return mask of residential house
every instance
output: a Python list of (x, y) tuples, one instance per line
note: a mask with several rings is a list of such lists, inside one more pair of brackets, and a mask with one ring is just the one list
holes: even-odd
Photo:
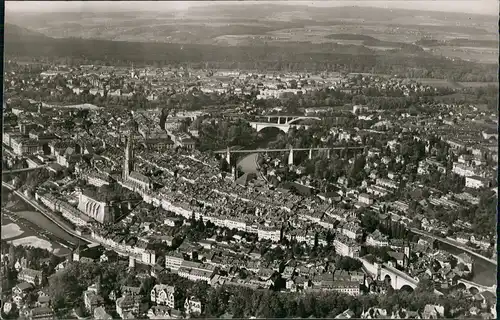
[(346, 236), (351, 239), (355, 239), (361, 237), (362, 233), (362, 230), (359, 224), (355, 222), (351, 221), (342, 225), (342, 233)]
[(343, 235), (337, 235), (333, 242), (335, 249), (337, 254), (344, 256), (354, 257), (358, 257), (359, 256), (360, 246), (361, 245), (357, 244), (355, 240), (347, 237)]
[(361, 314), (361, 318), (364, 319), (369, 319), (388, 318), (387, 310), (380, 308), (372, 307), (370, 308)]
[(29, 318), (31, 319), (44, 320), (55, 319), (54, 312), (51, 307), (38, 307), (40, 308), (35, 308), (30, 310), (29, 314)]
[(443, 318), (444, 316), (444, 307), (440, 305), (433, 305), (429, 304), (427, 305), (426, 305), (422, 314), (422, 318), (425, 319), (434, 319)]
[(23, 268), (18, 274), (18, 280), (23, 281), (27, 281), (25, 282), (31, 283), (36, 286), (40, 285), (43, 276), (43, 272), (41, 271), (28, 268)]
[(17, 284), (12, 290), (13, 296), (17, 296), (23, 298), (27, 295), (26, 294), (34, 289), (34, 287), (31, 283), (25, 282), (24, 282)]
[(373, 202), (373, 197), (371, 195), (364, 193), (360, 194), (359, 194), (358, 198), (358, 202), (359, 202), (365, 205), (372, 205), (374, 201)]
[(142, 295), (136, 295), (126, 294), (116, 300), (116, 311), (119, 316), (124, 319), (126, 318), (130, 318), (131, 315), (136, 316), (140, 313), (141, 309), (141, 305)]
[(202, 304), (200, 300), (194, 297), (189, 297), (191, 298), (186, 298), (184, 305), (184, 310), (186, 314), (201, 314), (202, 310)]
[(465, 183), (466, 187), (476, 189), (486, 188), (490, 186), (489, 180), (485, 178), (478, 176), (467, 176), (466, 179)]
[(406, 265), (406, 261), (407, 259), (404, 253), (401, 252), (389, 251), (388, 254), (390, 258), (394, 261), (395, 261), (396, 265), (400, 267), (404, 267)]
[(50, 307), (51, 299), (51, 298), (52, 297), (48, 296), (39, 295), (36, 304), (35, 302), (36, 307)]
[(113, 318), (105, 309), (104, 307), (99, 307), (95, 309), (93, 315), (95, 320), (112, 320)]
[(86, 291), (84, 291), (83, 296), (84, 303), (86, 310), (92, 314), (96, 308), (103, 306), (105, 302), (103, 297), (100, 294), (100, 288), (99, 283), (98, 283), (88, 287)]
[(375, 231), (367, 236), (366, 240), (366, 244), (369, 246), (380, 247), (389, 246), (388, 237), (382, 234), (379, 230), (375, 230)]
[(165, 306), (152, 306), (148, 311), (147, 315), (149, 319), (168, 319), (172, 318), (171, 315), (170, 311), (173, 310), (169, 307)]
[(150, 295), (151, 301), (159, 305), (165, 305), (171, 308), (174, 308), (175, 300), (175, 287), (162, 284), (158, 284), (153, 287), (153, 288)]

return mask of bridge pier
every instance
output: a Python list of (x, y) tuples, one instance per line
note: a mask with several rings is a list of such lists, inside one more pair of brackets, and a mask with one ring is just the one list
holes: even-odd
[(293, 148), (290, 148), (290, 150), (288, 160), (288, 165), (293, 165), (294, 163), (294, 157)]
[(231, 166), (231, 155), (230, 150), (231, 149), (227, 148), (226, 155), (226, 160), (229, 166), (230, 164)]

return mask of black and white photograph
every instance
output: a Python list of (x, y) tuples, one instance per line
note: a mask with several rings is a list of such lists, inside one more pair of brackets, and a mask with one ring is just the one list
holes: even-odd
[(497, 319), (497, 269), (499, 4), (498, 0), (264, 1), (4, 1), (3, 66), (0, 319), (42, 320), (57, 319), (265, 319), (269, 318), (346, 319)]

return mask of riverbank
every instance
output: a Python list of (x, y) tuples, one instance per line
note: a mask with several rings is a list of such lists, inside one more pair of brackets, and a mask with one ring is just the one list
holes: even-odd
[[(34, 209), (38, 211), (35, 215), (31, 214), (23, 217), (30, 221), (31, 216), (39, 217), (43, 217), (52, 223), (45, 224), (51, 227), (51, 230), (46, 230), (51, 233), (56, 235), (57, 237), (66, 241), (73, 245), (75, 245), (81, 241), (85, 242), (89, 242), (89, 240), (76, 234), (76, 233), (68, 223), (34, 200), (19, 192), (15, 190), (13, 191), (9, 191), (19, 199), (20, 199), (26, 204), (30, 206), (30, 210)], [(9, 187), (2, 180), (2, 187)], [(32, 221), (33, 223), (37, 224), (37, 222)], [(53, 224), (54, 225), (58, 228), (54, 228)], [(23, 212), (17, 212), (18, 214)]]
[(2, 210), (2, 219), (1, 223), (2, 227), (2, 239), (10, 242), (15, 245), (31, 246), (45, 249), (63, 255), (69, 253), (73, 244), (78, 242), (78, 239), (69, 234), (46, 217), (41, 213), (33, 210), (31, 205), (7, 189), (2, 186), (2, 199), (6, 199), (11, 192), (12, 205), (7, 209), (5, 206)]
[(431, 235), (419, 230), (412, 229), (410, 231), (418, 236), (431, 237), (437, 240), (439, 243), (438, 245), (440, 249), (454, 255), (458, 255), (464, 253), (469, 254), (473, 261), (473, 275), (469, 281), (485, 286), (491, 286), (496, 284), (497, 276), (497, 266), (494, 261), (478, 254), (470, 254), (469, 250), (460, 246), (455, 246), (445, 239), (441, 238)]
[(22, 218), (15, 216), (9, 217), (3, 212), (2, 214), (1, 239), (15, 246), (35, 247), (47, 250), (57, 255), (62, 256), (69, 254), (71, 251), (68, 247), (69, 244), (49, 234), (34, 224)]

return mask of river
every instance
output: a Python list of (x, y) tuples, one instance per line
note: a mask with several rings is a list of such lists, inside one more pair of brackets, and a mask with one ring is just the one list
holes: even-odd
[[(489, 286), (496, 284), (497, 276), (497, 266), (490, 262), (475, 256), (469, 254), (472, 258), (474, 262), (473, 267), (473, 276), (471, 281), (482, 285)], [(465, 252), (459, 248), (454, 247), (446, 243), (439, 242), (439, 248), (455, 255), (460, 254)]]
[[(58, 238), (71, 243), (78, 243), (77, 239), (69, 234), (40, 213), (33, 210), (31, 206), (23, 202), (20, 198), (14, 197), (19, 203), (14, 211), (16, 215), (30, 222), (26, 225), (13, 221), (7, 217), (2, 216), (2, 239), (18, 241), (18, 243), (27, 243), (42, 247), (49, 247), (53, 250), (57, 250), (68, 251), (56, 241), (47, 241), (46, 237), (40, 236), (40, 230), (44, 230)], [(492, 263), (478, 257), (471, 255), (474, 262), (474, 269), (472, 281), (481, 285), (490, 286), (496, 283), (497, 267)], [(243, 157), (238, 163), (244, 173), (257, 173), (257, 160), (259, 155), (256, 152)], [(442, 242), (439, 243), (440, 248), (453, 254), (457, 255), (465, 251)], [(7, 199), (9, 191), (2, 187), (2, 199)], [(257, 147), (265, 147), (265, 145), (261, 145)]]
[[(474, 266), (473, 275), (471, 281), (482, 285), (489, 286), (496, 284), (497, 276), (497, 266), (488, 261), (472, 255), (471, 256), (474, 262)], [(253, 153), (243, 157), (238, 163), (244, 173), (253, 173), (257, 172), (257, 161), (259, 154)], [(465, 252), (459, 248), (454, 247), (448, 244), (440, 242), (439, 247), (444, 250), (451, 253), (457, 255)], [(267, 143), (263, 143), (257, 146), (257, 148), (266, 148), (268, 141)]]
[[(258, 153), (252, 153), (247, 155), (246, 155), (238, 161), (237, 166), (240, 166), (242, 171), (245, 173), (258, 173), (257, 166), (257, 162), (259, 155)], [(280, 137), (275, 134), (271, 132), (260, 132), (263, 136), (263, 140), (256, 144), (245, 149), (250, 150), (262, 148), (267, 148), (270, 143), (275, 141)], [(234, 153), (233, 156), (237, 156)]]
[[(12, 218), (2, 213), (1, 225), (2, 227), (2, 239), (13, 243), (16, 245), (22, 245), (40, 247), (61, 255), (70, 252), (63, 244), (72, 243), (78, 243), (77, 239), (69, 234), (51, 221), (39, 212), (35, 211), (32, 207), (17, 196), (12, 196), (12, 200), (17, 204), (9, 210), (13, 211)], [(2, 200), (5, 202), (10, 191), (2, 187)]]
[(238, 163), (238, 165), (244, 173), (256, 173), (258, 172), (257, 167), (257, 162), (259, 154), (257, 153), (254, 153), (247, 155), (241, 159)]

